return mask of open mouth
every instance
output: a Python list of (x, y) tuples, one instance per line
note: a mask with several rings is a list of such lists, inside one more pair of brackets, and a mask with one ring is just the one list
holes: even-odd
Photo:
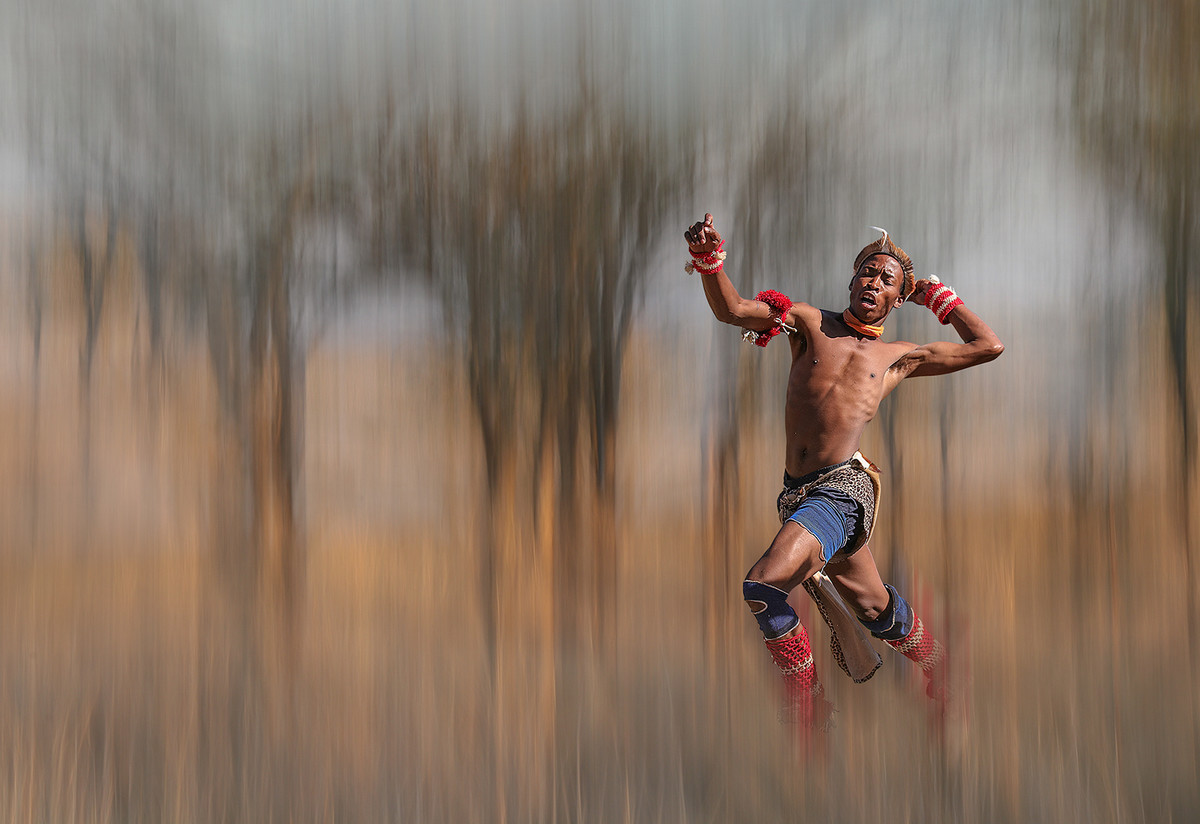
[(860, 298), (860, 300), (863, 304), (874, 307), (878, 305), (878, 302), (876, 296), (870, 293), (863, 293)]

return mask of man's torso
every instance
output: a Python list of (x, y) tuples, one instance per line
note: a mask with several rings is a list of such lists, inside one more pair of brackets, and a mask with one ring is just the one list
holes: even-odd
[(796, 477), (847, 459), (856, 451), (863, 429), (874, 417), (887, 390), (886, 378), (889, 368), (914, 345), (903, 342), (886, 342), (857, 335), (844, 324), (839, 313), (804, 305), (796, 314), (798, 334), (791, 337), (792, 360), (787, 389), (785, 416), (787, 435), (786, 470)]

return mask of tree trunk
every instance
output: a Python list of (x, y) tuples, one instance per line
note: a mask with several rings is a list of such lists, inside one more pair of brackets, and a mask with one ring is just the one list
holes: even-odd
[(256, 297), (250, 339), (251, 379), (249, 417), (251, 459), (249, 468), (253, 513), (253, 538), (256, 556), (257, 595), (263, 659), (268, 682), (269, 719), (281, 745), (292, 722), (292, 686), (295, 681), (299, 653), (298, 606), (300, 563), (295, 516), (295, 482), (298, 468), (295, 387), (297, 366), (294, 362), (289, 287), (284, 260), (291, 233), (285, 232), (268, 240), (272, 244)]
[[(494, 714), (497, 811), (501, 821), (520, 822), (546, 820), (552, 792), (556, 694), (554, 640), (552, 519), (536, 525), (530, 517), (531, 503), (524, 479), (530, 478), (531, 465), (522, 466), (515, 450), (505, 450), (495, 471), (497, 484), (491, 491), (491, 521), (494, 634)], [(545, 481), (538, 490), (540, 510), (553, 511), (552, 479)], [(544, 463), (553, 458), (549, 444), (536, 459)]]

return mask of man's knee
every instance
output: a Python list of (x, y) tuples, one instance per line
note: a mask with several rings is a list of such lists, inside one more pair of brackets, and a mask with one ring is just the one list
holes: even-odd
[(748, 579), (743, 582), (743, 596), (767, 640), (777, 639), (792, 631), (800, 623), (799, 618), (787, 601), (788, 592), (765, 583)]
[(885, 584), (885, 588), (889, 594), (889, 601), (886, 607), (874, 620), (859, 619), (866, 629), (875, 637), (885, 640), (898, 640), (906, 637), (912, 628), (913, 620), (913, 612), (908, 604), (891, 585)]

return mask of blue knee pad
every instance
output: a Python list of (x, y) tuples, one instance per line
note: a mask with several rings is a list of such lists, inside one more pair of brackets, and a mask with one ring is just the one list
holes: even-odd
[(786, 592), (767, 584), (746, 579), (743, 583), (743, 596), (759, 624), (764, 637), (768, 640), (774, 640), (788, 633), (800, 623), (798, 616), (788, 603)]
[(884, 584), (889, 593), (889, 604), (876, 620), (872, 621), (859, 620), (874, 637), (886, 640), (900, 640), (906, 637), (910, 633), (914, 620), (913, 612), (908, 604), (890, 584)]

